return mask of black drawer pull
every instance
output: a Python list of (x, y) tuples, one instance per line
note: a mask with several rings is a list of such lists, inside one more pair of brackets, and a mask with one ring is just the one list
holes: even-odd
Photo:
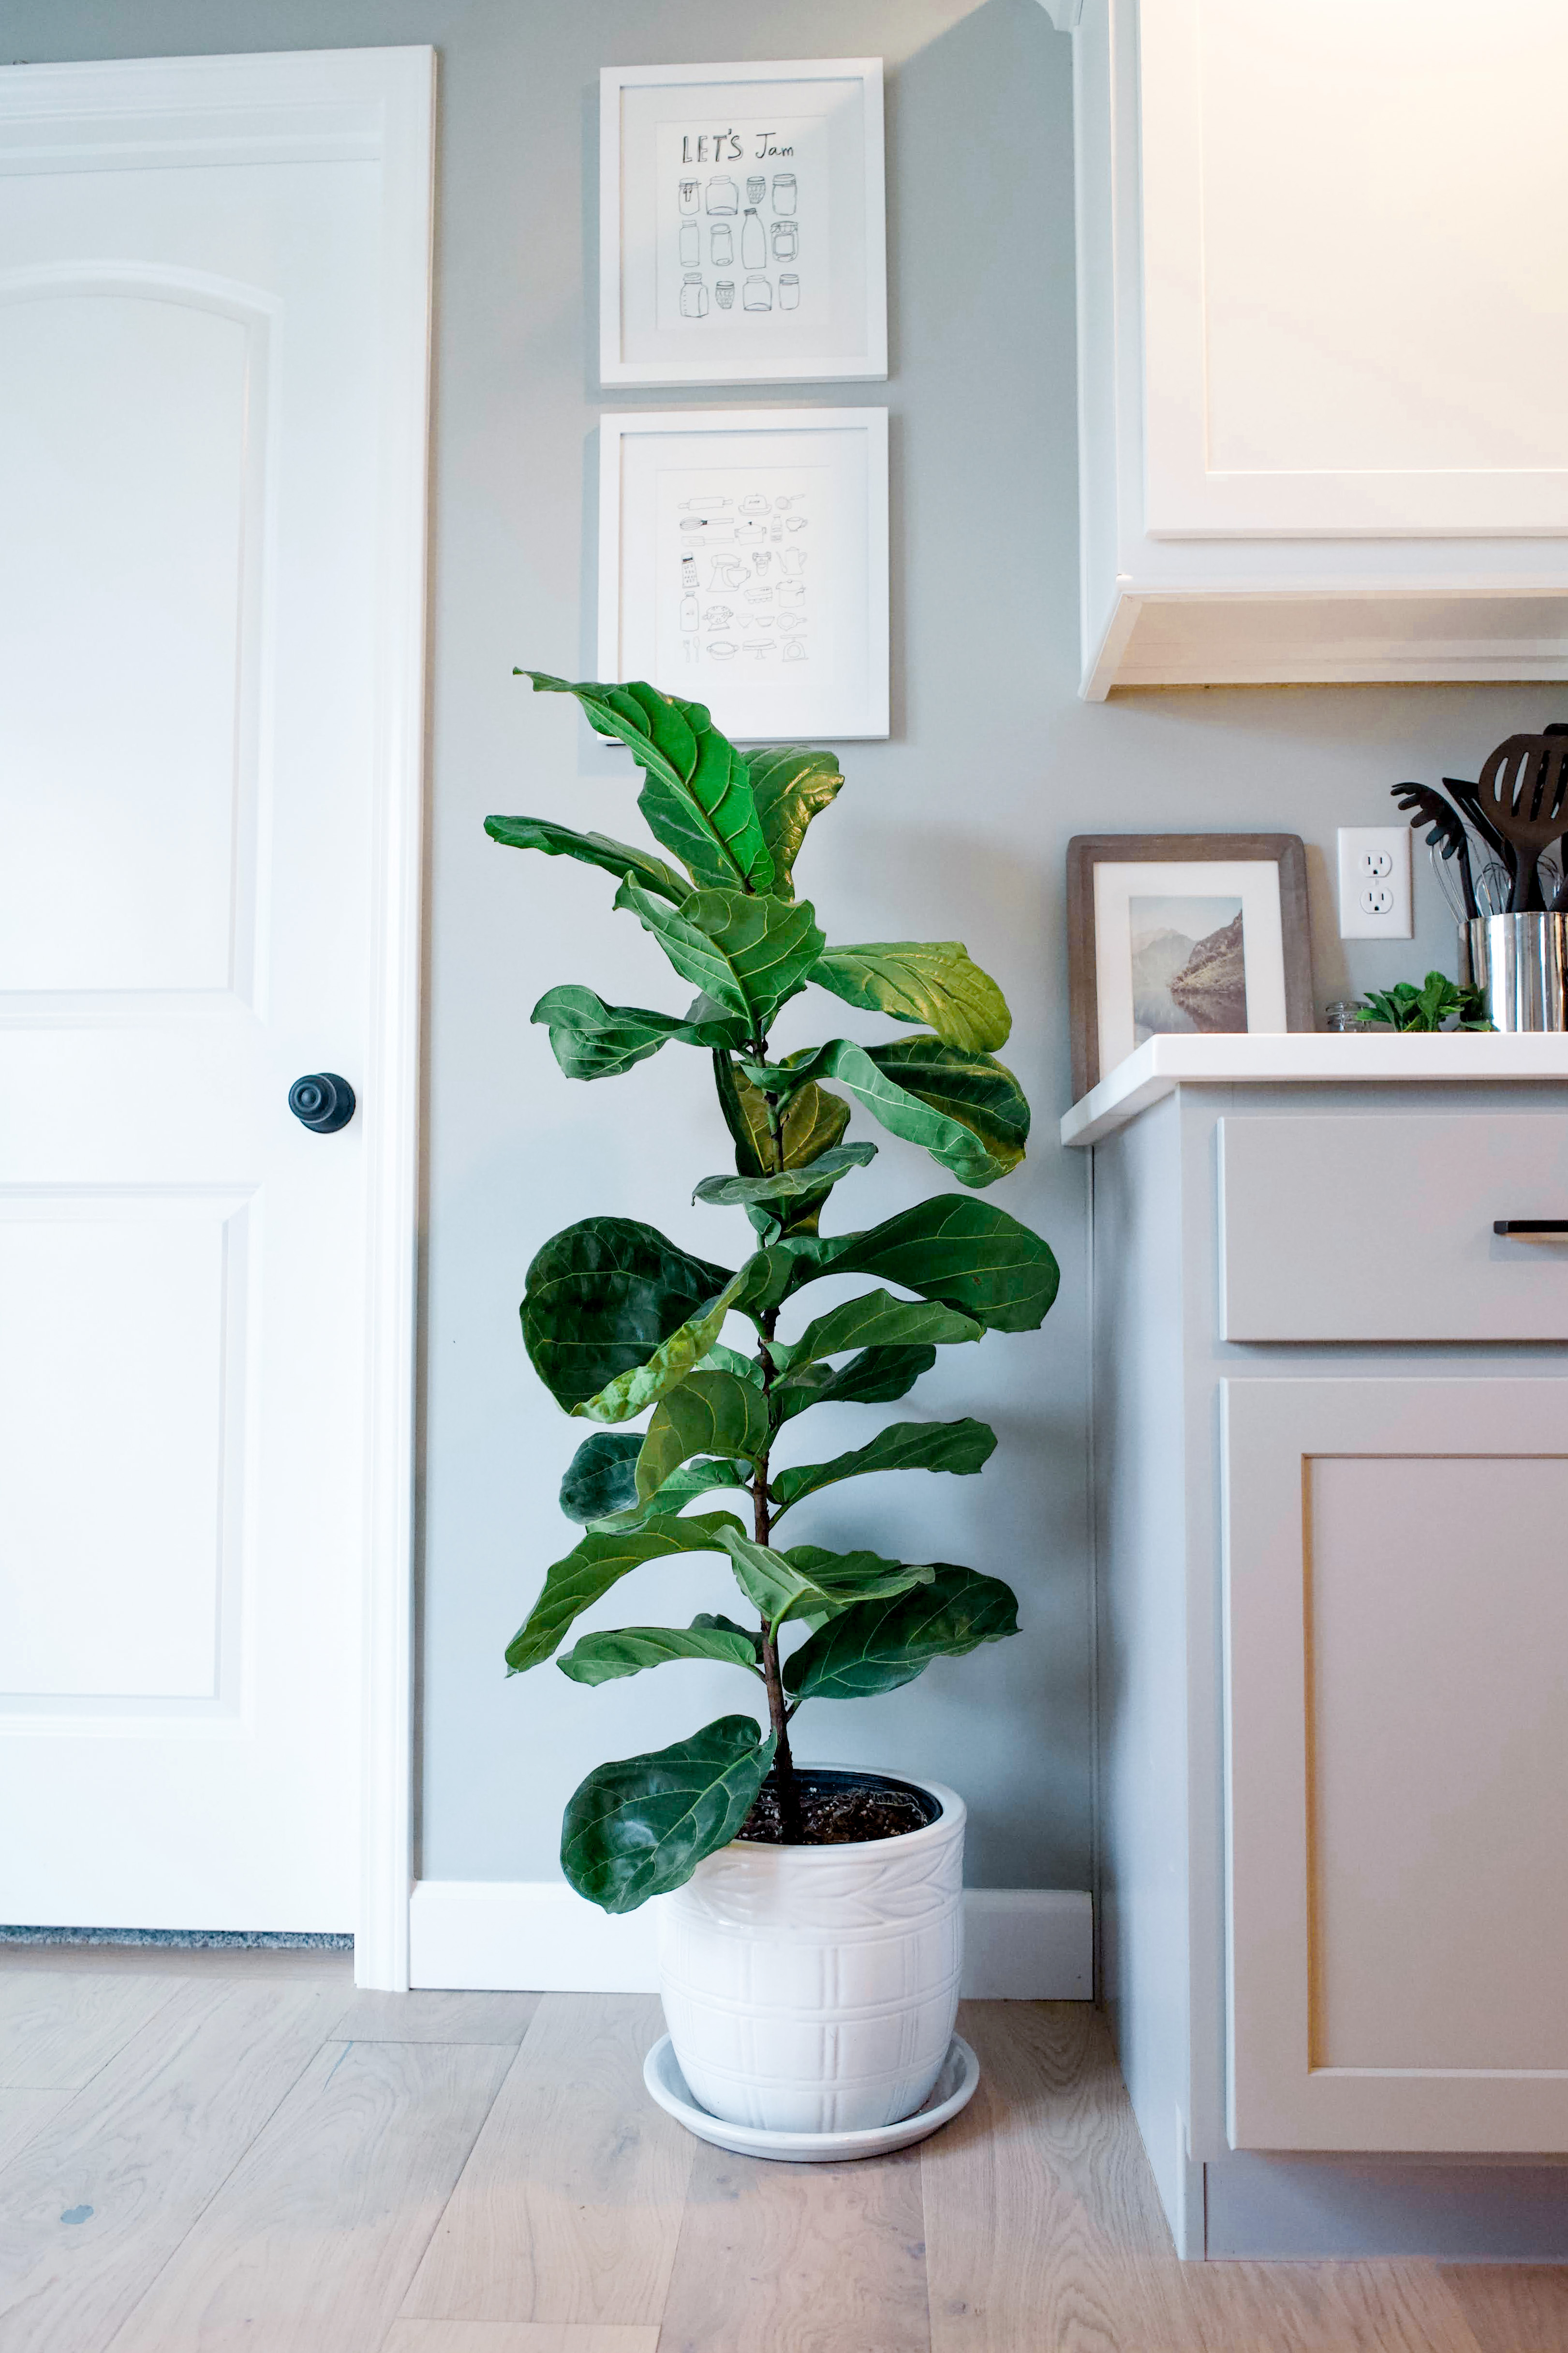
[(1568, 1219), (1498, 1219), (1493, 1222), (1493, 1232), (1500, 1236), (1510, 1236), (1525, 1240), (1541, 1239), (1568, 1239)]

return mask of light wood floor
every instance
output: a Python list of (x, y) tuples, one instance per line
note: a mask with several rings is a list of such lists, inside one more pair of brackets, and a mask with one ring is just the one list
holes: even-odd
[(859, 2166), (795, 2168), (736, 2158), (695, 2143), (645, 2099), (639, 2066), (662, 2021), (646, 1997), (355, 1993), (347, 1960), (335, 1956), (118, 1953), (0, 1949), (0, 2353), (1568, 2353), (1568, 2271), (1414, 2263), (1180, 2265), (1174, 2259), (1100, 2019), (1085, 2005), (970, 2004), (962, 2021), (985, 2068), (982, 2090), (963, 2118), (917, 2151)]

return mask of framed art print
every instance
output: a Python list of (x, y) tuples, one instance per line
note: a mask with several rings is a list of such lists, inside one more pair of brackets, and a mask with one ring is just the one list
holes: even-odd
[(884, 408), (616, 413), (601, 417), (598, 675), (608, 680), (643, 679), (668, 693), (708, 705), (719, 728), (734, 740), (774, 742), (886, 736), (889, 730), (888, 414)]
[(1280, 1033), (1313, 1027), (1304, 849), (1299, 838), (1286, 835), (1110, 836), (1078, 837), (1068, 844), (1068, 896), (1073, 1092), (1079, 1100), (1148, 1038), (1155, 1034)]
[(604, 68), (601, 75), (600, 377), (605, 386), (885, 379), (887, 360), (882, 68), (877, 58), (771, 63)]

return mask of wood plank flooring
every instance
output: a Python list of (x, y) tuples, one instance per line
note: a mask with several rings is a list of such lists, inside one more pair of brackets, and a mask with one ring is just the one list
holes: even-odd
[(985, 2072), (970, 2110), (921, 2148), (859, 2166), (790, 2168), (736, 2158), (694, 2142), (646, 2100), (640, 2061), (661, 2028), (657, 2002), (644, 1997), (356, 1993), (344, 1956), (0, 1950), (0, 2353), (1568, 2353), (1568, 2268), (1384, 2263), (1178, 2263), (1100, 2017), (1084, 2004), (972, 2004), (963, 2021)]

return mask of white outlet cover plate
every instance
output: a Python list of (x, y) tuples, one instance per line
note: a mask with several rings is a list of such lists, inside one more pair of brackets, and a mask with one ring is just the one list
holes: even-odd
[[(1411, 831), (1407, 826), (1338, 829), (1340, 934), (1342, 938), (1409, 938), (1413, 936)], [(1389, 902), (1385, 907), (1377, 902), (1384, 897)]]

